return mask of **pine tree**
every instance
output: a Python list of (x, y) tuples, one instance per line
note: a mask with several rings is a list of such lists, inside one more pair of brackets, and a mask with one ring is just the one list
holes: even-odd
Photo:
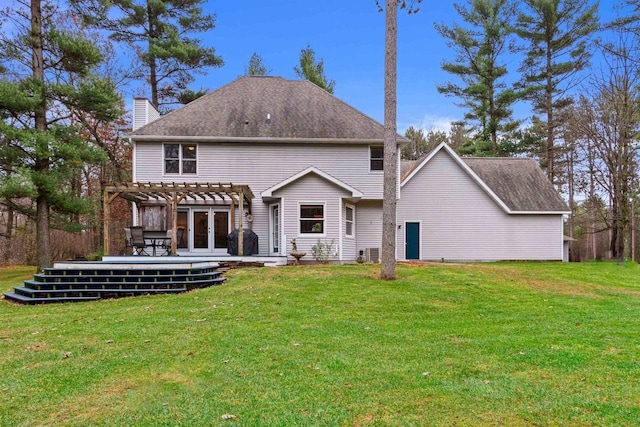
[(525, 0), (527, 11), (519, 15), (516, 25), (516, 34), (527, 43), (527, 54), (520, 71), (525, 74), (521, 84), (528, 89), (528, 99), (533, 103), (534, 111), (539, 114), (546, 115), (546, 144), (545, 163), (549, 180), (553, 182), (557, 173), (555, 169), (555, 140), (557, 127), (556, 113), (572, 103), (566, 92), (576, 84), (574, 78), (578, 72), (588, 67), (591, 55), (589, 47), (589, 38), (598, 28), (597, 3), (591, 5), (589, 0)]
[(245, 66), (245, 70), (244, 75), (249, 76), (265, 76), (271, 73), (271, 69), (267, 68), (262, 57), (258, 53), (254, 52), (251, 57), (247, 66)]
[(401, 160), (417, 160), (425, 155), (444, 142), (449, 144), (449, 139), (446, 133), (443, 131), (432, 129), (425, 134), (424, 129), (417, 129), (411, 126), (405, 131), (405, 136), (410, 142), (401, 150)]
[(303, 48), (300, 53), (299, 66), (295, 66), (294, 70), (298, 77), (308, 80), (330, 93), (333, 94), (335, 85), (335, 81), (329, 80), (324, 73), (324, 63), (322, 59), (317, 60), (316, 62), (314, 50), (308, 45), (307, 48)]
[(223, 60), (215, 54), (215, 49), (203, 46), (201, 40), (192, 37), (192, 34), (210, 32), (215, 26), (215, 15), (203, 14), (202, 6), (206, 0), (70, 0), (75, 7), (76, 12), (82, 15), (85, 21), (98, 28), (110, 31), (113, 40), (127, 44), (136, 54), (142, 66), (139, 76), (147, 79), (150, 88), (151, 102), (157, 107), (167, 106), (191, 100), (202, 92), (191, 92), (186, 95), (180, 96), (194, 80), (193, 73), (203, 73), (205, 69), (223, 66)]
[(437, 32), (447, 40), (447, 44), (456, 51), (456, 57), (454, 62), (444, 61), (441, 68), (462, 80), (461, 84), (450, 82), (438, 86), (438, 92), (463, 100), (460, 106), (466, 108), (464, 119), (477, 124), (471, 146), (465, 148), (477, 155), (498, 155), (501, 151), (499, 145), (501, 136), (513, 132), (520, 123), (512, 119), (512, 105), (523, 96), (522, 92), (507, 86), (504, 81), (508, 72), (505, 62), (504, 56), (511, 51), (510, 30), (512, 22), (515, 17), (515, 8), (511, 0), (469, 0), (467, 7), (455, 3), (455, 8), (467, 26), (436, 24)]
[[(397, 111), (397, 90), (396, 86), (397, 74), (397, 8), (407, 8), (407, 2), (403, 0), (386, 0), (385, 7), (385, 66), (384, 89), (384, 129), (383, 216), (380, 279), (385, 280), (395, 280), (396, 254), (396, 221), (397, 191), (397, 125), (396, 121)], [(420, 0), (411, 0), (409, 4), (408, 13), (418, 13)], [(382, 10), (377, 0), (378, 7)]]
[[(103, 60), (99, 50), (52, 1), (31, 0), (29, 7), (10, 8), (3, 11), (2, 20), (10, 22), (16, 33), (5, 32), (0, 35), (0, 58), (6, 69), (0, 80), (0, 141), (1, 176), (0, 197), (15, 202), (12, 206), (36, 220), (36, 248), (37, 266), (39, 270), (52, 264), (49, 230), (53, 220), (57, 227), (73, 228), (76, 216), (91, 209), (91, 203), (75, 195), (72, 181), (86, 164), (98, 162), (104, 158), (103, 152), (82, 139), (73, 116), (78, 111), (91, 115), (95, 121), (110, 122), (121, 114), (119, 107), (121, 101), (111, 82), (94, 76), (91, 71)], [(35, 209), (18, 201), (26, 198), (35, 201)]]

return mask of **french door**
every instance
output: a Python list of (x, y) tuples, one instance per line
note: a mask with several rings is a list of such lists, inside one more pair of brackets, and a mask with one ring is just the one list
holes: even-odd
[(195, 252), (208, 252), (210, 247), (210, 233), (211, 229), (210, 218), (210, 209), (202, 210), (193, 209), (192, 212), (193, 225), (192, 229), (193, 235), (192, 241), (193, 243), (192, 250)]
[[(188, 238), (184, 239), (186, 249), (195, 253), (227, 254), (227, 237), (230, 231), (229, 216), (229, 211), (216, 208), (192, 208), (189, 210), (183, 211), (189, 220)], [(179, 223), (180, 221), (180, 212), (179, 213)]]

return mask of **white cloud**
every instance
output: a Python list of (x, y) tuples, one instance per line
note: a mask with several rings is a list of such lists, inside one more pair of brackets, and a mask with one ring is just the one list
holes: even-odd
[(445, 116), (440, 116), (432, 114), (427, 114), (421, 119), (412, 123), (399, 123), (398, 126), (399, 133), (404, 134), (404, 133), (408, 127), (412, 126), (417, 129), (421, 129), (427, 132), (431, 130), (443, 131), (448, 133), (451, 127), (451, 122), (459, 120), (453, 117)]

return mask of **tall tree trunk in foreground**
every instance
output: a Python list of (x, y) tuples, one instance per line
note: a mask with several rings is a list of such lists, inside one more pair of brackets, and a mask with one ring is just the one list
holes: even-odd
[(386, 280), (395, 279), (396, 251), (396, 217), (397, 175), (396, 108), (396, 75), (397, 41), (397, 16), (398, 0), (386, 0), (385, 65), (384, 92), (384, 177), (383, 200), (383, 219), (381, 264), (380, 277)]
[[(46, 174), (49, 168), (48, 141), (44, 136), (47, 130), (46, 115), (46, 97), (44, 93), (44, 72), (43, 49), (41, 0), (31, 0), (31, 36), (32, 58), (32, 68), (34, 80), (38, 83), (38, 89), (42, 91), (39, 104), (34, 110), (35, 129), (40, 135), (37, 144), (35, 169), (42, 174)], [(36, 200), (36, 234), (37, 238), (36, 247), (37, 268), (38, 272), (52, 265), (52, 257), (50, 248), (49, 217), (50, 213), (49, 206), (49, 199), (47, 190), (38, 187), (38, 194)]]

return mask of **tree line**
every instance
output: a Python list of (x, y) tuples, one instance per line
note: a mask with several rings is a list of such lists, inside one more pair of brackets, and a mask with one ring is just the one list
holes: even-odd
[[(100, 250), (101, 186), (106, 182), (130, 180), (130, 148), (119, 138), (130, 126), (121, 95), (135, 82), (144, 82), (147, 95), (162, 113), (206, 94), (207, 88), (192, 89), (196, 75), (224, 65), (223, 59), (198, 36), (214, 30), (216, 15), (203, 13), (204, 0), (16, 0), (0, 14), (0, 201), (3, 206), (3, 261), (16, 254), (11, 244), (20, 216), (35, 226), (34, 239), (24, 244), (36, 247), (19, 262), (35, 261), (39, 269), (50, 265), (58, 239), (51, 240), (51, 230), (79, 234), (91, 232), (93, 251)], [(620, 0), (621, 18), (611, 22), (600, 22), (597, 2), (586, 0), (470, 0), (455, 5), (459, 18), (455, 23), (436, 24), (437, 32), (446, 40), (454, 55), (441, 65), (453, 78), (437, 86), (440, 92), (454, 99), (464, 110), (464, 120), (453, 124), (448, 133), (410, 128), (406, 135), (412, 142), (401, 152), (405, 159), (417, 159), (439, 142), (448, 141), (463, 155), (533, 156), (540, 162), (550, 180), (566, 195), (573, 212), (566, 233), (587, 243), (581, 253), (588, 258), (631, 256), (637, 189), (638, 85), (637, 58), (640, 0)], [(301, 50), (295, 73), (333, 94), (336, 83), (325, 75), (324, 63), (309, 45)], [(266, 75), (271, 72), (260, 55), (254, 52), (243, 72), (247, 75)], [(532, 115), (525, 119), (513, 117), (515, 103), (529, 103)], [(386, 5), (404, 6), (413, 13), (421, 2), (389, 0)], [(602, 58), (603, 69), (590, 69), (593, 54)], [(606, 235), (606, 252), (595, 237)], [(122, 206), (123, 221), (127, 221), (127, 208)]]
[[(51, 265), (53, 257), (68, 257), (100, 250), (102, 190), (104, 183), (129, 180), (131, 172), (131, 148), (121, 140), (121, 135), (130, 129), (130, 117), (125, 113), (122, 95), (130, 84), (144, 82), (151, 102), (163, 113), (204, 95), (207, 89), (190, 89), (195, 75), (223, 65), (223, 59), (197, 35), (215, 29), (215, 15), (203, 13), (204, 0), (70, 0), (63, 2), (48, 0), (16, 0), (8, 7), (0, 10), (0, 200), (1, 262), (36, 263), (39, 270)], [(335, 83), (324, 76), (323, 61), (315, 59), (315, 52), (309, 46), (300, 51), (300, 65), (295, 67), (296, 73), (332, 92)], [(252, 57), (246, 74), (267, 74), (258, 54)], [(127, 206), (123, 204), (111, 211), (125, 223), (130, 221)]]
[[(571, 260), (636, 257), (635, 209), (638, 190), (638, 142), (640, 127), (640, 101), (638, 64), (640, 0), (622, 0), (614, 6), (620, 18), (605, 23), (598, 16), (599, 2), (587, 0), (469, 0), (454, 5), (459, 18), (454, 24), (435, 24), (437, 31), (446, 41), (454, 56), (442, 62), (442, 67), (453, 79), (437, 86), (439, 92), (454, 99), (464, 112), (464, 119), (452, 124), (449, 132), (408, 128), (406, 135), (411, 141), (401, 153), (404, 159), (417, 159), (442, 142), (449, 142), (462, 156), (528, 156), (537, 159), (549, 179), (566, 198), (572, 211), (566, 226), (565, 234), (578, 240), (572, 243)], [(529, 105), (531, 116), (515, 118), (513, 111), (516, 104)]]

